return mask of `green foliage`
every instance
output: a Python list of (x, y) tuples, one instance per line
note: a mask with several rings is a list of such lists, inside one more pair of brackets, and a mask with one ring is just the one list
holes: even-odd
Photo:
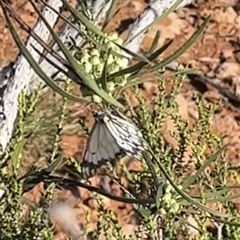
[[(17, 34), (6, 11), (4, 13), (13, 36), (22, 53), (28, 60), (35, 71), (45, 82), (49, 88), (45, 92), (39, 89), (29, 97), (22, 93), (19, 97), (19, 112), (13, 139), (2, 158), (6, 160), (0, 163), (0, 189), (4, 192), (0, 200), (0, 226), (1, 232), (0, 239), (53, 239), (54, 232), (46, 211), (53, 201), (53, 196), (56, 191), (56, 186), (66, 187), (64, 184), (84, 187), (94, 192), (94, 196), (98, 204), (98, 222), (95, 230), (87, 235), (87, 239), (96, 239), (102, 234), (108, 239), (113, 238), (134, 240), (137, 236), (125, 236), (115, 213), (105, 207), (100, 194), (106, 195), (106, 191), (101, 191), (80, 181), (79, 166), (74, 166), (77, 162), (74, 158), (66, 159), (62, 156), (59, 144), (62, 135), (69, 129), (74, 129), (74, 134), (83, 134), (89, 132), (84, 119), (77, 122), (69, 116), (71, 106), (69, 100), (77, 102), (95, 102), (122, 108), (120, 100), (129, 106), (129, 118), (133, 120), (143, 133), (145, 139), (149, 145), (149, 153), (144, 156), (146, 161), (142, 161), (142, 171), (129, 171), (127, 164), (120, 165), (121, 172), (120, 176), (111, 169), (110, 174), (113, 182), (120, 186), (124, 196), (117, 199), (124, 202), (133, 203), (138, 222), (135, 232), (140, 240), (144, 235), (151, 239), (161, 239), (161, 235), (166, 239), (177, 239), (182, 236), (186, 239), (206, 240), (220, 238), (208, 231), (205, 225), (207, 219), (224, 224), (225, 228), (222, 234), (230, 239), (238, 239), (240, 222), (239, 215), (231, 201), (236, 197), (230, 194), (231, 187), (226, 186), (230, 171), (224, 155), (224, 148), (221, 139), (210, 131), (209, 118), (217, 107), (202, 100), (199, 96), (195, 96), (194, 103), (198, 112), (198, 116), (195, 122), (191, 125), (179, 115), (179, 106), (177, 102), (177, 96), (180, 92), (186, 74), (183, 70), (176, 73), (174, 86), (168, 92), (163, 69), (167, 64), (177, 58), (193, 44), (208, 22), (208, 17), (184, 45), (162, 61), (154, 63), (159, 55), (165, 51), (171, 42), (155, 50), (158, 33), (147, 56), (132, 53), (123, 47), (120, 39), (115, 33), (107, 35), (94, 26), (87, 14), (75, 10), (64, 1), (66, 7), (74, 16), (78, 27), (85, 26), (77, 31), (84, 36), (86, 48), (79, 50), (80, 46), (75, 46), (70, 50), (63, 44), (55, 32), (47, 26), (66, 59), (64, 63), (67, 69), (66, 75), (68, 79), (62, 87), (47, 76), (31, 56)], [(44, 182), (44, 192), (39, 203), (30, 209), (28, 216), (23, 213), (24, 198), (23, 194), (41, 182)], [(159, 93), (149, 99), (144, 98), (139, 85), (152, 79), (144, 76), (154, 71)], [(168, 134), (178, 143), (175, 147), (166, 142), (162, 135), (167, 120), (172, 122), (176, 129)], [(127, 88), (131, 88), (139, 101), (139, 108), (133, 108), (128, 96), (123, 92)], [(129, 67), (123, 52), (130, 54), (138, 62)], [(217, 211), (212, 209), (207, 205), (213, 202), (217, 202), (223, 211)], [(88, 97), (80, 97), (71, 93), (76, 86), (81, 88), (81, 95)], [(120, 177), (127, 177), (129, 184), (128, 188), (121, 185)], [(104, 27), (106, 26), (115, 12), (109, 12)], [(198, 231), (199, 235), (194, 237), (190, 234), (190, 228)], [(71, 164), (69, 168), (60, 169), (68, 159)], [(186, 219), (191, 215), (197, 224), (193, 224)], [(24, 163), (29, 155), (33, 157), (34, 161)], [(191, 152), (190, 158), (184, 161), (187, 150)], [(197, 186), (199, 191), (193, 194), (192, 189)], [(109, 197), (114, 199), (114, 194), (107, 193)], [(86, 214), (86, 226), (90, 222)], [(53, 95), (55, 90), (61, 97)], [(40, 12), (37, 13), (46, 22)], [(206, 168), (212, 169), (209, 173)], [(63, 169), (63, 175), (59, 174)]]

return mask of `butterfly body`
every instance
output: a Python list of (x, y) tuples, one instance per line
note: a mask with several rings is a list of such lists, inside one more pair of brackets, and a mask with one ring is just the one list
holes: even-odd
[(142, 133), (139, 131), (135, 125), (127, 121), (127, 119), (120, 113), (111, 111), (106, 110), (102, 111), (95, 111), (93, 115), (95, 119), (95, 123), (90, 133), (90, 137), (89, 137), (86, 150), (84, 154), (84, 165), (89, 166), (89, 168), (97, 168), (105, 162), (114, 160), (116, 157), (125, 153), (125, 154), (138, 160), (142, 159), (142, 152), (146, 150), (147, 146), (143, 139)]

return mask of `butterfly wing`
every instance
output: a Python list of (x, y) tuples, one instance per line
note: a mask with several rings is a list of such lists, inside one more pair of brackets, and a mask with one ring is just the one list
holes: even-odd
[(115, 140), (118, 145), (126, 154), (139, 160), (142, 158), (142, 153), (147, 147), (147, 146), (143, 139), (142, 133), (131, 123), (126, 120), (121, 118), (114, 115), (106, 115), (103, 119), (103, 120), (112, 136)]
[(83, 159), (83, 164), (82, 164), (84, 171), (87, 176), (96, 174), (96, 169), (106, 162), (110, 161), (115, 159), (116, 155), (120, 154), (122, 151), (120, 147), (109, 131), (105, 124), (99, 121), (96, 121), (91, 131), (87, 144)]

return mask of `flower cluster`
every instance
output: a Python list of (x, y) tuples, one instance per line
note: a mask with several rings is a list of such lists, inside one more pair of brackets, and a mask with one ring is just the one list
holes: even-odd
[[(180, 208), (180, 206), (176, 199), (177, 197), (176, 192), (170, 183), (167, 182), (167, 186), (164, 194), (161, 200), (161, 207), (160, 212), (161, 210), (162, 215), (173, 214), (173, 215), (177, 214)], [(178, 186), (179, 188), (182, 186)]]
[[(79, 62), (86, 72), (94, 79), (98, 80), (98, 85), (102, 88), (101, 78), (104, 67), (106, 64), (106, 71), (107, 75), (115, 73), (127, 67), (129, 62), (128, 58), (123, 56), (121, 53), (121, 48), (117, 45), (123, 45), (123, 40), (119, 37), (117, 33), (112, 33), (109, 35), (105, 34), (106, 38), (101, 41), (102, 47), (104, 48), (100, 49), (97, 46), (89, 48), (84, 49), (81, 53), (79, 60)], [(110, 95), (117, 87), (124, 87), (127, 83), (127, 79), (128, 75), (123, 75), (114, 78), (110, 81), (107, 81), (106, 84), (107, 90)], [(100, 96), (93, 95), (93, 102), (101, 102)]]

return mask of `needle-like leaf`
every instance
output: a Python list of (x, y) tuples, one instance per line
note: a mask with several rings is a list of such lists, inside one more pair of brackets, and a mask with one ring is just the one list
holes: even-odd
[(71, 54), (64, 44), (50, 26), (39, 10), (37, 8), (35, 4), (32, 0), (29, 0), (40, 17), (47, 27), (51, 34), (54, 39), (64, 55), (69, 62), (69, 63), (72, 67), (84, 85), (85, 85), (94, 92), (101, 97), (107, 102), (108, 102), (117, 107), (118, 107), (122, 108), (123, 106), (116, 100), (109, 95), (102, 89), (100, 89), (96, 82), (92, 79), (90, 75), (86, 73), (82, 67), (81, 67), (77, 61)]
[(78, 102), (87, 102), (87, 99), (78, 97), (70, 94), (65, 91), (56, 84), (52, 79), (48, 77), (45, 73), (40, 67), (32, 56), (30, 52), (28, 50), (25, 45), (21, 40), (16, 31), (5, 9), (2, 4), (2, 1), (0, 1), (6, 21), (13, 37), (20, 51), (23, 55), (28, 61), (30, 65), (34, 70), (39, 77), (51, 88), (62, 96), (65, 97), (70, 100)]
[(182, 55), (185, 51), (193, 45), (199, 36), (204, 30), (206, 26), (210, 20), (211, 16), (208, 16), (205, 20), (200, 26), (188, 40), (177, 50), (174, 53), (167, 57), (159, 63), (156, 64), (152, 69), (152, 71), (155, 71), (166, 66), (168, 64), (172, 62)]

